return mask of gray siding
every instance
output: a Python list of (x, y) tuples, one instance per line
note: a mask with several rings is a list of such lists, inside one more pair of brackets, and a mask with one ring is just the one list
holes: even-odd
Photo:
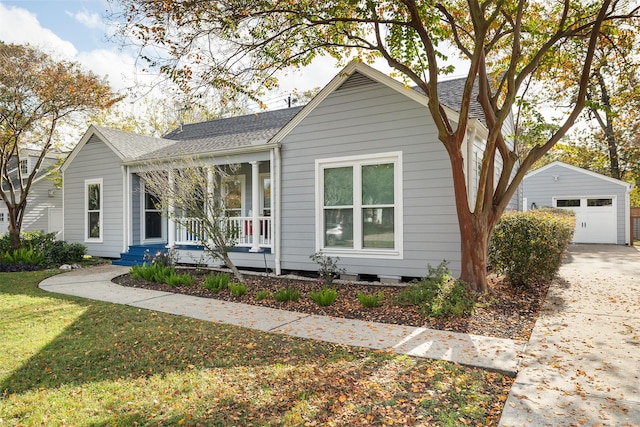
[[(27, 209), (23, 221), (22, 231), (34, 231), (38, 230), (47, 233), (61, 231), (59, 230), (49, 230), (49, 208), (62, 208), (62, 189), (56, 188), (52, 181), (46, 178), (43, 178), (33, 184), (27, 198)], [(52, 197), (48, 196), (51, 189)]]
[(282, 141), (282, 219), (281, 248), (282, 268), (286, 270), (316, 270), (317, 266), (309, 258), (315, 251), (316, 232), (315, 219), (315, 160), (348, 156), (384, 153), (401, 151), (403, 156), (403, 259), (375, 259), (342, 256), (339, 263), (351, 273), (399, 276), (424, 276), (428, 264), (436, 266), (443, 260), (450, 261), (450, 266), (457, 274), (460, 261), (460, 245), (450, 166), (446, 151), (437, 138), (436, 129), (427, 109), (406, 97), (381, 84), (373, 84), (365, 86), (343, 87), (330, 95)]
[[(71, 163), (64, 172), (64, 237), (66, 241), (81, 243), (87, 245), (87, 253), (91, 255), (117, 258), (123, 249), (123, 229), (124, 225), (123, 212), (123, 181), (120, 158), (97, 137), (93, 136), (81, 149)], [(103, 217), (102, 243), (89, 242), (85, 241), (85, 220), (86, 210), (84, 205), (85, 181), (92, 179), (103, 179), (103, 209), (102, 213)]]
[(558, 165), (554, 165), (536, 174), (526, 176), (523, 181), (523, 194), (529, 210), (533, 202), (538, 207), (553, 206), (553, 197), (573, 197), (616, 196), (617, 209), (616, 213), (617, 231), (617, 244), (626, 244), (626, 232), (628, 224), (625, 207), (626, 199), (626, 190), (624, 186), (599, 177), (584, 173)]

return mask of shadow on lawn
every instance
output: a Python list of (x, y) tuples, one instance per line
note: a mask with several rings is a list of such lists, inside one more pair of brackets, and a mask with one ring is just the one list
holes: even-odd
[[(69, 297), (47, 294), (49, 298), (74, 302), (86, 307), (86, 311), (55, 338), (29, 359), (0, 385), (0, 394), (22, 393), (33, 389), (80, 385), (95, 381), (142, 378), (189, 369), (201, 369), (240, 366), (254, 366), (277, 363), (302, 364), (328, 357), (334, 358), (346, 356), (351, 351), (342, 347), (230, 326), (210, 323), (126, 306), (95, 302)], [(35, 312), (33, 321), (42, 321)]]

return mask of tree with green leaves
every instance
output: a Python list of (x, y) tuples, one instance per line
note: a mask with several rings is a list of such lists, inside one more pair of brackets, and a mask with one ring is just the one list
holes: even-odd
[[(186, 90), (207, 85), (227, 92), (249, 94), (258, 100), (263, 90), (273, 88), (277, 83), (276, 72), (288, 67), (305, 67), (318, 55), (331, 55), (343, 64), (355, 57), (368, 62), (381, 57), (409, 84), (415, 85), (428, 96), (428, 119), (436, 124), (439, 139), (449, 155), (461, 241), (461, 278), (474, 291), (488, 291), (486, 276), (488, 242), (492, 231), (531, 166), (553, 147), (572, 126), (586, 105), (588, 87), (603, 25), (615, 25), (638, 16), (638, 6), (622, 0), (566, 0), (551, 2), (541, 0), (461, 1), (380, 0), (310, 1), (223, 0), (214, 2), (199, 0), (113, 0), (119, 2), (123, 11), (123, 33), (133, 36), (142, 47), (143, 57)], [(542, 135), (524, 158), (520, 159), (505, 126), (517, 101), (526, 102), (523, 96), (539, 96), (524, 90), (527, 84), (541, 78), (550, 64), (568, 59), (580, 65), (575, 87), (577, 95), (566, 109), (562, 123)], [(466, 166), (463, 145), (467, 137), (472, 100), (480, 103), (489, 135), (482, 158), (478, 189), (470, 204), (465, 173)], [(451, 69), (442, 66), (448, 45), (470, 63), (456, 121), (447, 115), (438, 91), (438, 81)], [(474, 85), (479, 92), (474, 100)]]
[[(640, 135), (640, 36), (633, 21), (620, 22), (616, 25), (608, 24), (602, 26), (586, 95), (587, 100), (583, 118), (585, 122), (578, 132), (571, 134), (550, 151), (547, 161), (559, 160), (622, 180), (640, 183), (640, 146), (638, 142)], [(558, 104), (570, 103), (575, 96), (577, 64), (566, 60), (562, 66), (548, 71), (547, 76), (552, 76), (553, 80), (542, 82), (545, 90)]]
[[(8, 210), (9, 231), (13, 248), (19, 248), (22, 223), (27, 206), (27, 199), (33, 183), (46, 158), (57, 146), (60, 139), (58, 128), (80, 114), (109, 107), (119, 100), (106, 83), (94, 75), (83, 70), (77, 63), (55, 59), (48, 54), (33, 47), (22, 45), (0, 43), (0, 196)], [(23, 152), (39, 153), (32, 167), (28, 171), (21, 168)]]

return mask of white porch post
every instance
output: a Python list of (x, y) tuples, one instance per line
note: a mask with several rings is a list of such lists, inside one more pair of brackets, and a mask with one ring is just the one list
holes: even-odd
[(259, 169), (260, 161), (250, 162), (252, 169), (252, 246), (249, 252), (260, 252), (259, 240), (260, 236), (260, 223), (259, 219), (260, 211), (260, 184)]
[[(175, 244), (176, 234), (176, 224), (174, 218), (175, 213), (175, 209), (172, 196), (168, 201), (168, 231), (167, 246), (172, 248)], [(168, 173), (169, 186), (170, 188), (169, 195), (173, 189), (174, 185), (174, 181), (173, 170), (170, 169)]]

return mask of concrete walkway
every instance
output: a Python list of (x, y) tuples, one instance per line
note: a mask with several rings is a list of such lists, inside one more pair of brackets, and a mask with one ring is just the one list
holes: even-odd
[(640, 253), (636, 248), (610, 245), (571, 245), (567, 259), (560, 271), (560, 277), (550, 289), (545, 306), (537, 322), (523, 357), (523, 362), (503, 411), (500, 426), (640, 426)]
[(525, 343), (520, 341), (441, 331), (429, 329), (312, 315), (204, 298), (122, 286), (112, 283), (110, 279), (128, 272), (128, 267), (102, 266), (92, 268), (76, 270), (51, 277), (41, 282), (40, 287), (47, 291), (125, 305), (211, 321), (299, 337), (374, 349), (389, 350), (402, 354), (450, 361), (515, 375)]

